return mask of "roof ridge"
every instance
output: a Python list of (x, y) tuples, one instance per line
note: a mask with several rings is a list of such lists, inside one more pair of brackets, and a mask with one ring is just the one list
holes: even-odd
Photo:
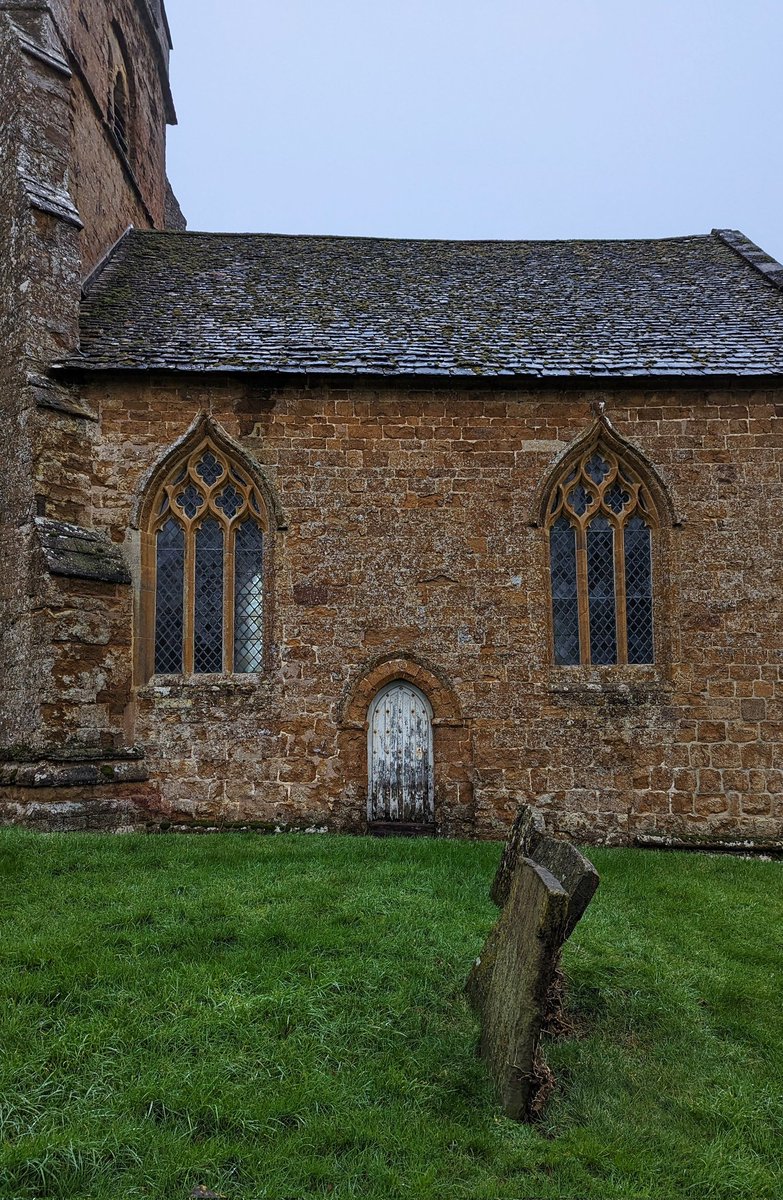
[(117, 240), (113, 243), (83, 280), (81, 289), (82, 299), (86, 297), (97, 282), (110, 262), (118, 251), (120, 247), (132, 232), (136, 232), (132, 223), (124, 231)]
[(739, 230), (721, 229), (712, 229), (712, 235), (722, 242), (777, 288), (783, 292), (783, 265), (762, 249)]
[(249, 238), (312, 241), (349, 242), (384, 242), (397, 244), (478, 245), (568, 246), (573, 245), (647, 245), (677, 242), (708, 241), (714, 232), (676, 235), (661, 237), (647, 237), (603, 238), (599, 237), (527, 238), (480, 237), (474, 238), (440, 237), (431, 236), (417, 237), (386, 235), (311, 233), (286, 233), (263, 231), (244, 231), (148, 229), (137, 229), (131, 226), (128, 231), (141, 238), (157, 237), (175, 239), (208, 238)]

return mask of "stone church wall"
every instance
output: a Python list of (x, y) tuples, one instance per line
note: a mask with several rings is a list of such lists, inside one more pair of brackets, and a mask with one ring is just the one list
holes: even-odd
[[(405, 677), (425, 691), (435, 715), (436, 820), (446, 834), (501, 836), (520, 798), (544, 811), (552, 827), (583, 840), (628, 841), (641, 834), (775, 836), (783, 818), (783, 642), (781, 614), (782, 393), (748, 387), (585, 390), (318, 383), (300, 387), (116, 377), (84, 385), (83, 398), (101, 424), (53, 415), (36, 485), (45, 490), (57, 463), (65, 463), (46, 515), (94, 526), (123, 551), (135, 585), (44, 576), (46, 622), (37, 631), (51, 646), (49, 679), (43, 701), (52, 744), (102, 747), (104, 758), (84, 787), (53, 787), (59, 767), (50, 763), (40, 778), (36, 802), (72, 802), (99, 816), (124, 797), (143, 816), (171, 822), (362, 828), (366, 816), (366, 707), (383, 683)], [(135, 513), (144, 477), (204, 411), (253, 458), (276, 497), (270, 665), (260, 676), (146, 680), (133, 677), (134, 592), (140, 584)], [(561, 450), (591, 426), (595, 400), (604, 399), (615, 431), (645, 455), (661, 476), (671, 505), (661, 528), (656, 566), (656, 666), (586, 668), (552, 666), (545, 533), (536, 521), (538, 491)], [(30, 802), (22, 769), (3, 792), (8, 807)]]

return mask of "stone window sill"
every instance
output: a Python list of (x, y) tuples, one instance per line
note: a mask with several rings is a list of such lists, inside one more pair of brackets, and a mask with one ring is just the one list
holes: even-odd
[(568, 666), (552, 668), (548, 685), (549, 693), (584, 699), (604, 697), (631, 703), (644, 696), (657, 697), (668, 693), (673, 689), (667, 671), (659, 665)]
[(262, 672), (227, 674), (219, 673), (188, 676), (168, 675), (156, 675), (147, 683), (138, 689), (137, 696), (145, 698), (165, 697), (180, 694), (190, 690), (197, 690), (201, 692), (219, 692), (223, 693), (254, 692), (270, 680), (268, 673)]

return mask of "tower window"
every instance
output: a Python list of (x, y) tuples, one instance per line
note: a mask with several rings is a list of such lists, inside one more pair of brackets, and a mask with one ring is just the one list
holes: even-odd
[(112, 128), (116, 138), (124, 154), (128, 156), (130, 152), (129, 131), (129, 109), (127, 81), (122, 71), (118, 71), (116, 75), (112, 94), (111, 117)]
[(653, 613), (653, 533), (656, 526), (655, 513), (646, 488), (639, 476), (607, 447), (598, 442), (580, 457), (557, 483), (549, 503), (548, 524), (554, 659), (558, 665), (646, 664), (654, 662)]

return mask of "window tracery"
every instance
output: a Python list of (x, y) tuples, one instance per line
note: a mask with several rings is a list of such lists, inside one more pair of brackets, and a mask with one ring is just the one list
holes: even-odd
[(571, 464), (552, 490), (547, 516), (554, 651), (557, 665), (645, 664), (654, 662), (653, 607), (653, 533), (658, 524), (649, 491), (640, 476), (616, 453), (601, 441), (584, 451), (576, 462)]
[(266, 513), (259, 492), (246, 470), (236, 464), (208, 437), (169, 472), (158, 488), (151, 507), (147, 535), (148, 618), (152, 643), (148, 673), (178, 674), (251, 673), (264, 669), (264, 576)]

